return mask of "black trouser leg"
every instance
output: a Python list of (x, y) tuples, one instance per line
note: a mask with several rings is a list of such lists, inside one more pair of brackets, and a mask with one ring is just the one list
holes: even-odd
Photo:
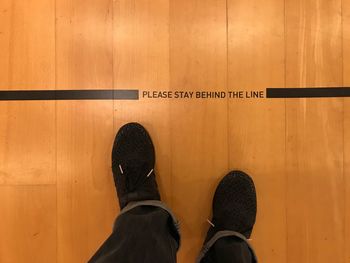
[(171, 263), (176, 262), (176, 254), (178, 247), (178, 243), (175, 238), (174, 227), (172, 220), (168, 212), (162, 208), (151, 206), (138, 206), (125, 213), (121, 214), (116, 220), (113, 232), (90, 260), (89, 263), (136, 263), (140, 262), (147, 263)]
[(207, 253), (201, 262), (202, 263), (255, 263), (255, 261), (251, 251), (246, 242), (237, 238), (233, 237), (226, 237), (218, 240), (215, 243)]

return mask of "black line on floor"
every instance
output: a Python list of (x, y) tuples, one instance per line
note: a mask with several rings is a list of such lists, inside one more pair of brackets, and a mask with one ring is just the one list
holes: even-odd
[(266, 91), (266, 98), (311, 98), (334, 97), (350, 97), (350, 87), (315, 87), (311, 88), (267, 88)]
[(124, 90), (100, 89), (98, 90), (4, 90), (0, 91), (0, 101), (26, 100), (139, 100), (139, 90)]
[[(101, 89), (96, 90), (0, 90), (0, 101), (10, 101), (33, 100), (139, 100), (139, 90), (123, 90)], [(350, 97), (350, 87), (315, 87), (311, 88), (266, 88), (266, 98), (313, 98)]]

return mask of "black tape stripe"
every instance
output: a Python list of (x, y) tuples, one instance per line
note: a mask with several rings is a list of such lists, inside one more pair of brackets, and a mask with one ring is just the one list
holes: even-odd
[[(99, 90), (4, 90), (0, 91), (0, 101), (23, 100), (114, 100), (139, 100), (139, 90), (110, 90)], [(332, 97), (350, 97), (350, 87), (329, 87), (325, 88), (266, 88), (266, 98), (309, 98)]]
[(4, 90), (0, 91), (0, 101), (21, 100), (114, 100), (139, 100), (139, 90), (113, 90), (108, 90)]
[(266, 91), (266, 97), (269, 98), (310, 98), (333, 97), (350, 97), (350, 87), (314, 87), (312, 88), (267, 88)]

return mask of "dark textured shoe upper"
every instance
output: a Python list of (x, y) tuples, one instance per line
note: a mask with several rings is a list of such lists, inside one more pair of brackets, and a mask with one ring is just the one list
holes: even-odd
[(151, 139), (148, 133), (143, 126), (137, 123), (128, 123), (121, 127), (115, 138), (112, 153), (112, 170), (121, 209), (126, 206), (128, 202), (132, 201), (149, 200), (160, 200), (160, 197), (155, 177), (154, 169), (155, 161), (155, 150)]
[(208, 233), (207, 240), (214, 234), (219, 231), (226, 230), (230, 230), (238, 232), (242, 234), (247, 238), (250, 237), (256, 218), (257, 205), (255, 188), (253, 180), (246, 174), (240, 171), (232, 171), (223, 178), (219, 184), (214, 195), (213, 202), (213, 215), (212, 222), (215, 227), (211, 227)]

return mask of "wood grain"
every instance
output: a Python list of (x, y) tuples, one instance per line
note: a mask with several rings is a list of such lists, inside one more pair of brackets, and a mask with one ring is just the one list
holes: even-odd
[[(350, 99), (345, 97), (344, 102), (344, 136), (344, 146), (344, 179), (345, 201), (345, 224), (344, 229), (345, 241), (344, 246), (345, 250), (344, 257), (344, 263), (350, 263), (350, 209), (349, 211), (350, 203), (350, 139)], [(349, 87), (350, 87), (350, 1), (342, 1), (342, 30), (343, 64), (343, 85)]]
[[(287, 187), (288, 262), (344, 262), (344, 214), (343, 159), (343, 104), (342, 99), (320, 99), (314, 100), (299, 99), (288, 101), (286, 107), (287, 135), (286, 167), (288, 176)], [(286, 85), (290, 87), (321, 86), (342, 86), (342, 80), (341, 1), (330, 1), (319, 0), (315, 1), (286, 1)]]
[[(55, 10), (54, 1), (46, 1), (34, 0), (32, 1), (1, 1), (0, 6), (0, 90), (17, 89), (55, 89), (55, 23), (54, 16)], [(1, 101), (0, 109), (0, 184), (55, 184), (55, 177), (55, 102), (9, 102)]]
[[(172, 190), (174, 195), (173, 208), (181, 221), (182, 239), (182, 248), (178, 255), (179, 262), (193, 262), (197, 255), (209, 227), (205, 219), (210, 218), (212, 197), (219, 179), (228, 172), (227, 117), (227, 99), (217, 100), (193, 100), (172, 100), (171, 105), (171, 130), (172, 166), (173, 179)], [(172, 91), (180, 90), (189, 91), (213, 91), (217, 90), (226, 91), (226, 5), (225, 1), (181, 1), (171, 1), (170, 8), (170, 87)]]
[[(111, 163), (110, 159), (113, 139), (113, 101), (59, 101), (57, 105), (57, 172), (58, 206), (57, 211), (58, 219), (58, 262), (86, 262), (94, 253), (111, 232), (113, 221), (117, 212), (117, 202), (111, 170)], [(57, 86), (61, 89), (97, 89), (102, 88), (109, 89), (113, 88), (112, 13), (112, 2), (108, 0), (100, 1), (68, 1), (62, 0), (57, 2), (57, 34)]]
[(0, 36), (1, 58), (0, 89), (54, 89), (55, 71), (55, 10), (55, 5), (53, 0), (45, 1), (40, 0), (22, 1), (5, 0), (0, 2)]
[[(229, 152), (230, 168), (242, 170), (251, 175), (255, 182), (257, 190), (258, 206), (257, 224), (253, 232), (252, 241), (261, 262), (286, 262), (286, 208), (285, 189), (286, 185), (285, 162), (285, 104), (283, 100), (250, 99), (230, 99), (229, 104)], [(230, 91), (243, 90), (241, 91), (264, 90), (268, 87), (284, 87), (284, 2), (272, 0), (268, 1), (262, 6), (256, 0), (243, 1), (229, 0), (228, 5), (228, 86)]]
[(0, 211), (1, 215), (0, 234), (0, 261), (5, 263), (20, 262), (32, 262), (43, 263), (50, 259), (50, 262), (56, 262), (56, 187), (53, 185), (38, 186), (0, 186)]

